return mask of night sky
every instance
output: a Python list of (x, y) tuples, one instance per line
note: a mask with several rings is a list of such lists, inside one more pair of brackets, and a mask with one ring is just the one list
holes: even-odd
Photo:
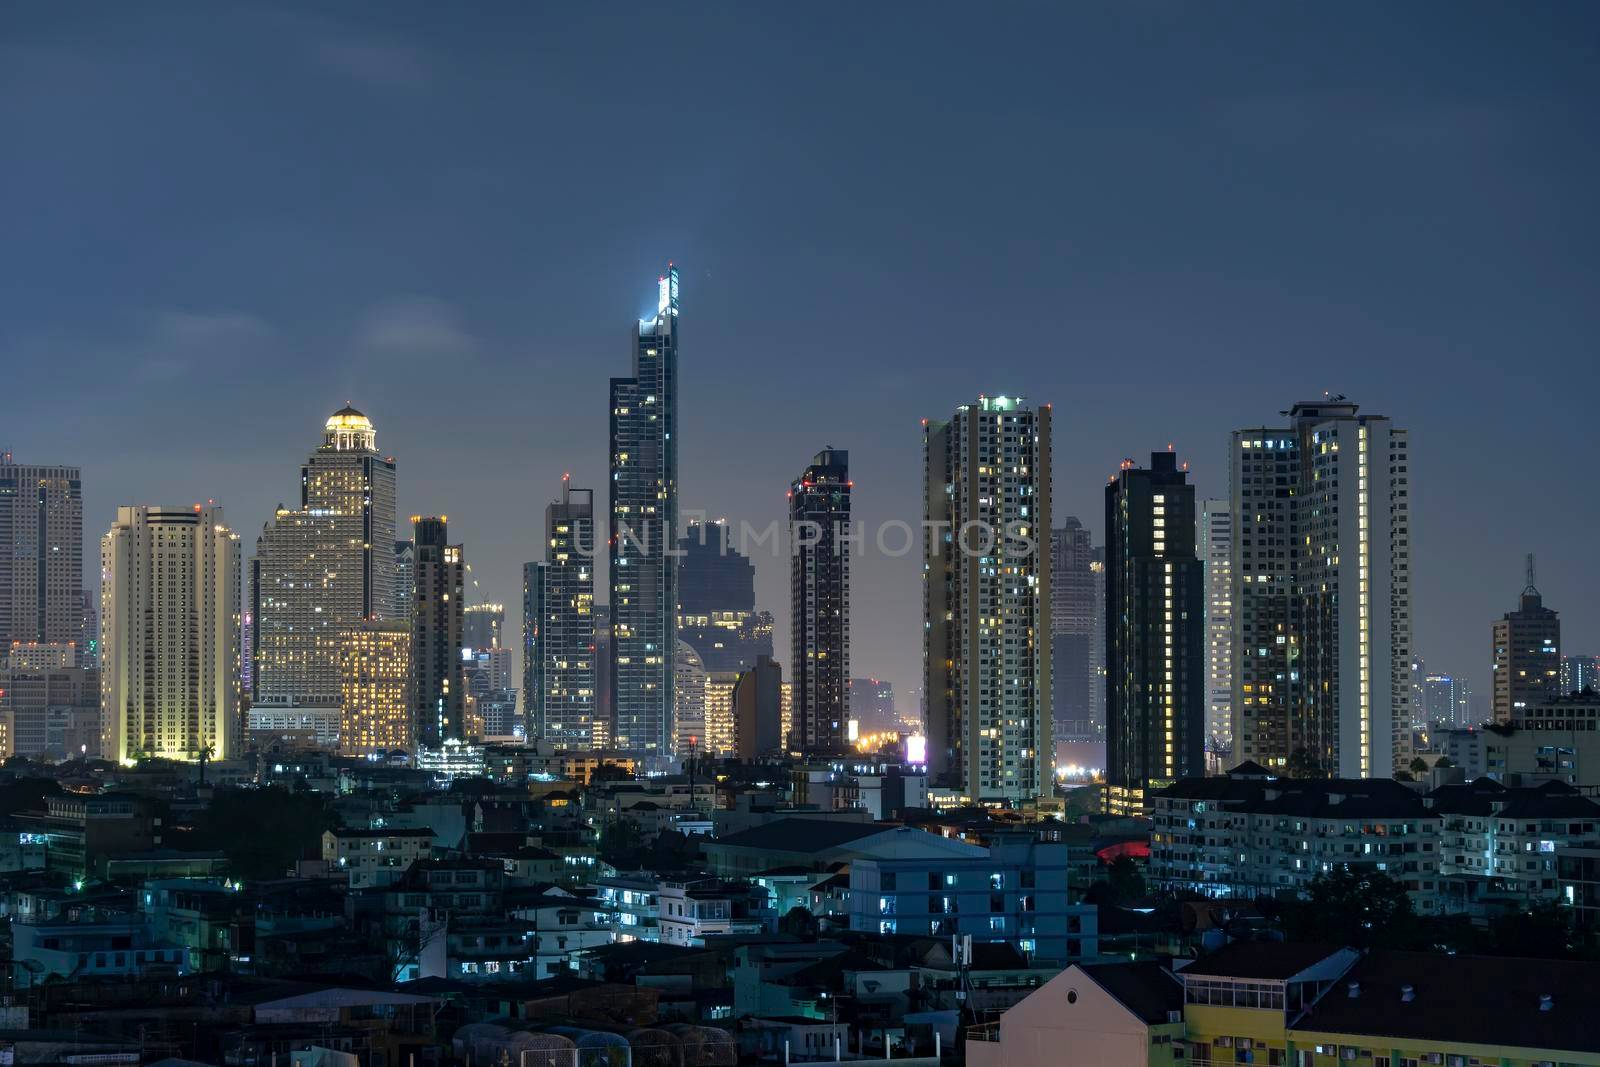
[[(1174, 443), (1204, 495), (1226, 495), (1226, 434), (1332, 389), (1413, 431), (1416, 651), (1488, 693), (1491, 619), (1515, 605), (1525, 552), (1537, 552), (1545, 602), (1563, 613), (1567, 651), (1600, 651), (1596, 400), (1600, 9), (1585, 3), (1181, 3), (1135, 0), (1113, 4), (408, 4), (10, 4), (0, 16), (0, 384), (0, 444), (22, 460), (83, 466), (89, 557), (119, 504), (220, 500), (249, 550), (276, 502), (297, 503), (297, 471), (328, 414), (349, 399), (375, 420), (381, 449), (398, 457), (401, 514), (447, 512), (485, 595), (520, 615), (520, 564), (540, 555), (542, 513), (565, 471), (605, 499), (607, 377), (628, 372), (630, 320), (653, 308), (655, 278), (669, 258), (682, 267), (681, 476), (684, 505), (762, 525), (783, 515), (785, 483), (825, 444), (851, 450), (858, 516), (870, 523), (920, 515), (920, 423), (986, 391), (1054, 403), (1057, 520), (1077, 513), (1101, 536), (1102, 485), (1120, 460)], [(866, 558), (855, 565), (853, 673), (887, 676), (909, 708), (920, 676), (920, 561)], [(778, 655), (787, 662), (788, 566), (769, 556), (758, 563), (758, 597), (779, 618)]]

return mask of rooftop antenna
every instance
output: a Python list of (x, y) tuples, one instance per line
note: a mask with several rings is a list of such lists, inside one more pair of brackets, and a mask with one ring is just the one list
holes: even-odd
[(1529, 552), (1526, 557), (1526, 586), (1523, 595), (1538, 595), (1536, 584), (1535, 555)]

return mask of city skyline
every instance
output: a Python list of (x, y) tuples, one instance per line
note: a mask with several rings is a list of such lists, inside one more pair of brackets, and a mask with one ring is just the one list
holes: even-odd
[[(1570, 492), (1554, 458), (1581, 454), (1593, 437), (1577, 391), (1552, 388), (1584, 368), (1597, 320), (1584, 295), (1593, 264), (1595, 148), (1576, 135), (1595, 76), (1566, 48), (1566, 19), (1480, 8), (1475, 19), (1391, 11), (1267, 13), (1241, 32), (1276, 59), (1242, 70), (1196, 14), (1149, 13), (1177, 48), (1153, 64), (1142, 38), (1109, 13), (1055, 13), (1057, 33), (1022, 34), (1005, 18), (953, 37), (939, 14), (908, 31), (877, 11), (864, 17), (859, 44), (901, 39), (874, 72), (855, 71), (815, 99), (750, 76), (748, 56), (792, 28), (775, 12), (730, 19), (639, 10), (633, 25), (706, 59), (674, 90), (679, 129), (662, 183), (639, 181), (589, 130), (644, 121), (660, 91), (642, 71), (597, 84), (515, 18), (491, 41), (460, 27), (425, 38), (399, 21), (270, 22), (233, 11), (201, 25), (173, 14), (29, 15), (8, 42), (19, 163), (2, 179), (15, 201), (41, 204), (12, 234), (31, 271), (0, 288), (0, 361), (70, 370), (81, 417), (63, 418), (43, 380), (19, 376), (5, 442), (19, 463), (81, 467), (86, 530), (103, 529), (121, 503), (218, 500), (249, 534), (296, 495), (292, 470), (316, 426), (347, 399), (374, 418), (403, 469), (397, 513), (451, 513), (487, 599), (513, 604), (547, 490), (564, 470), (588, 486), (605, 478), (604, 382), (664, 260), (679, 262), (694, 330), (682, 366), (682, 500), (736, 520), (777, 518), (794, 459), (827, 440), (851, 451), (859, 517), (870, 524), (917, 516), (918, 417), (1004, 386), (1057, 406), (1056, 514), (1094, 515), (1104, 476), (1151, 441), (1177, 443), (1205, 497), (1226, 496), (1226, 431), (1332, 389), (1404, 422), (1429, 489), (1416, 503), (1415, 652), (1488, 693), (1487, 623), (1502, 613), (1530, 550), (1575, 653), (1600, 651), (1600, 607), (1566, 594), (1594, 581), (1582, 532), (1600, 523), (1600, 499)], [(918, 565), (908, 558), (858, 570), (851, 663), (889, 681), (912, 708), (920, 672)], [(1025, 49), (1021, 61), (943, 85), (920, 107), (852, 113), (853, 101), (954, 61), (956, 43)], [(524, 147), (453, 117), (531, 113), (548, 153), (586, 166), (533, 167)], [(925, 137), (977, 136), (993, 157), (935, 174), (909, 165)], [(787, 560), (757, 559), (757, 605), (777, 616), (776, 648), (788, 649)], [(118, 56), (139, 46), (208, 78), (215, 103), (176, 98), (158, 63), (131, 66)], [(790, 420), (769, 397), (801, 394), (816, 373), (849, 382), (831, 405)], [(544, 24), (551, 41), (592, 45), (615, 30), (596, 15), (562, 11)], [(728, 151), (696, 113), (721, 111), (756, 128), (787, 131)], [(1378, 34), (1395, 47), (1352, 68), (1305, 62), (1332, 42), (1354, 47)], [(1484, 509), (1482, 486), (1512, 486), (1546, 502), (1548, 521), (1530, 531), (1508, 498)], [(1123, 406), (1101, 400), (1139, 365), (1174, 386)], [(1043, 61), (1050, 37), (1099, 40), (1081, 65)], [(319, 177), (261, 184), (263, 154), (294, 158)], [(270, 101), (305, 115), (292, 140), (254, 104), (266, 73)], [(829, 325), (826, 351), (770, 326), (796, 317)], [(160, 105), (152, 152), (128, 153), (124, 132)], [(481, 47), (502, 102), (469, 84), (463, 58)], [(351, 136), (369, 158), (296, 148), (307, 130), (316, 146)], [(1539, 413), (1517, 436), (1482, 431), (1503, 412)], [(365, 42), (379, 59), (377, 71), (328, 58)], [(234, 155), (197, 150), (216, 134), (225, 104)], [(852, 193), (841, 199), (819, 159), (839, 159)], [(570, 120), (539, 104), (546, 91), (578, 100)], [(940, 298), (954, 263), (964, 279), (961, 301)], [(534, 85), (522, 51), (550, 60)], [(270, 66), (240, 45), (280, 45)], [(1108, 100), (1089, 90), (1104, 77), (1125, 88)], [(807, 45), (837, 56), (840, 45), (806, 32)], [(1220, 150), (1247, 168), (1201, 166)], [(445, 363), (464, 387), (436, 388)]]

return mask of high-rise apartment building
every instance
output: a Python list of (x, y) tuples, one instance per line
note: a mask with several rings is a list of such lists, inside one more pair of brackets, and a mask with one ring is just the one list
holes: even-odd
[(412, 518), (416, 548), (415, 603), (412, 618), (412, 689), (414, 733), (419, 748), (438, 750), (446, 741), (468, 741), (465, 677), (461, 658), (465, 578), (463, 546), (448, 543), (447, 517), (417, 517)]
[(595, 551), (592, 490), (572, 488), (564, 478), (561, 498), (547, 505), (545, 521), (546, 562), (528, 564), (525, 570), (525, 700), (530, 736), (543, 739), (559, 749), (591, 749), (602, 743), (596, 732), (597, 669), (594, 602), (594, 573)]
[(78, 467), (16, 464), (9, 452), (0, 453), (0, 651), (17, 642), (79, 644), (83, 637), (83, 547), (81, 473)]
[(1296, 404), (1287, 412), (1287, 426), (1234, 430), (1230, 450), (1230, 506), (1234, 517), (1233, 584), (1233, 757), (1294, 774), (1345, 777), (1386, 777), (1409, 762), (1411, 722), (1410, 487), (1408, 433), (1384, 416), (1361, 415), (1355, 404), (1339, 397)]
[(1096, 586), (1101, 577), (1094, 569), (1094, 549), (1089, 531), (1077, 517), (1068, 516), (1061, 527), (1051, 531), (1052, 568), (1051, 634), (1052, 654), (1053, 735), (1056, 741), (1101, 741), (1103, 734), (1095, 719), (1095, 648), (1097, 641)]
[(1507, 613), (1493, 624), (1493, 674), (1492, 713), (1494, 722), (1505, 723), (1522, 718), (1522, 710), (1560, 697), (1561, 629), (1558, 612), (1543, 606), (1542, 598), (1534, 583), (1533, 558), (1528, 559), (1527, 584), (1520, 597), (1518, 609)]
[(1196, 552), (1196, 505), (1194, 489), (1172, 451), (1153, 453), (1148, 470), (1125, 461), (1105, 492), (1108, 679), (1107, 769), (1106, 773), (1108, 810), (1123, 814), (1143, 814), (1148, 793), (1183, 777), (1203, 774), (1206, 703), (1205, 598), (1203, 566)]
[(1000, 396), (959, 407), (950, 421), (924, 425), (924, 654), (930, 772), (976, 801), (1020, 802), (1050, 792), (1053, 778), (1050, 624), (1053, 582), (1048, 538), (1051, 527), (1051, 408), (1030, 408), (1022, 398)]
[(850, 516), (852, 487), (846, 451), (828, 448), (820, 452), (790, 486), (788, 495), (791, 545), (791, 663), (796, 735), (791, 742), (805, 753), (830, 754), (844, 751), (848, 745), (850, 605)]
[(412, 695), (412, 634), (409, 622), (368, 620), (344, 631), (341, 664), (341, 706), (339, 750), (347, 755), (416, 750)]
[(673, 733), (673, 687), (678, 602), (677, 563), (671, 551), (677, 540), (678, 489), (676, 428), (679, 294), (678, 272), (671, 265), (659, 281), (657, 315), (638, 322), (633, 339), (633, 375), (610, 380), (610, 462), (609, 573), (612, 641), (609, 662), (611, 700), (614, 704), (613, 747), (648, 758), (670, 759)]
[(376, 451), (374, 426), (364, 414), (347, 405), (326, 420), (322, 443), (301, 468), (301, 497), (298, 509), (279, 507), (273, 521), (265, 526), (257, 544), (258, 590), (254, 593), (255, 705), (336, 707), (340, 699), (343, 634), (364, 619), (387, 619), (395, 608), (395, 462)]
[(240, 749), (239, 685), (240, 549), (238, 537), (225, 524), (221, 507), (196, 505), (192, 507), (119, 506), (116, 520), (102, 540), (101, 749), (103, 758), (124, 762), (146, 756), (196, 761), (206, 754), (229, 759)]
[(1561, 658), (1560, 677), (1560, 690), (1563, 695), (1588, 690), (1600, 692), (1600, 657), (1589, 655), (1566, 655)]
[(1462, 728), (1474, 725), (1470, 704), (1470, 692), (1464, 679), (1447, 674), (1427, 673), (1422, 677), (1420, 715), (1425, 725), (1437, 727)]
[(773, 654), (773, 618), (770, 613), (755, 611), (754, 564), (732, 544), (726, 522), (690, 523), (679, 542), (678, 637), (692, 646), (708, 671), (741, 671), (754, 664), (758, 656)]
[(1233, 518), (1228, 500), (1206, 499), (1200, 506), (1197, 531), (1200, 541), (1198, 551), (1204, 570), (1205, 595), (1206, 715), (1205, 727), (1208, 751), (1220, 757), (1232, 753), (1232, 585)]

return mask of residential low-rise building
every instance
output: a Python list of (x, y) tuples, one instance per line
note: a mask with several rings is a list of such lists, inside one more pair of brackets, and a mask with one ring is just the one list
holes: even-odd
[[(1068, 903), (1068, 847), (1063, 843), (1046, 842), (1027, 832), (994, 834), (988, 849), (916, 831), (904, 831), (908, 854), (899, 857), (890, 849), (877, 856), (853, 860), (850, 866), (850, 929), (861, 932), (929, 936), (969, 935), (977, 942), (1007, 942), (1034, 959), (1057, 962), (1093, 960), (1098, 956), (1096, 907)], [(943, 853), (933, 857), (918, 847), (920, 837), (943, 843)]]
[(52, 978), (75, 981), (92, 978), (141, 976), (158, 974), (177, 975), (188, 973), (187, 953), (181, 946), (158, 939), (148, 922), (132, 917), (114, 917), (72, 922), (13, 923), (11, 927), (12, 949), (10, 966), (14, 988), (21, 989), (39, 985)]
[(430, 857), (434, 841), (434, 832), (428, 828), (385, 827), (378, 829), (343, 828), (325, 831), (322, 836), (322, 859), (330, 865), (330, 869), (346, 875), (352, 889), (389, 885), (397, 880), (416, 860)]
[(660, 941), (667, 944), (686, 945), (702, 945), (707, 937), (731, 934), (757, 934), (771, 931), (777, 918), (767, 890), (760, 885), (739, 881), (730, 882), (713, 877), (680, 877), (662, 879), (658, 891)]

